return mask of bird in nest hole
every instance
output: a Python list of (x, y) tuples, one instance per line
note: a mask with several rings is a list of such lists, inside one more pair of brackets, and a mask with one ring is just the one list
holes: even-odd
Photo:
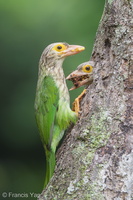
[[(79, 65), (75, 71), (74, 71), (66, 77), (67, 80), (72, 81), (74, 86), (69, 90), (72, 90), (76, 89), (82, 86), (86, 86), (90, 85), (93, 81), (93, 75), (94, 61), (87, 61), (89, 62), (85, 62)], [(73, 108), (71, 109), (77, 113), (78, 116), (80, 112), (80, 102), (85, 94), (86, 94), (86, 89), (84, 89), (82, 93), (77, 97), (73, 103)]]

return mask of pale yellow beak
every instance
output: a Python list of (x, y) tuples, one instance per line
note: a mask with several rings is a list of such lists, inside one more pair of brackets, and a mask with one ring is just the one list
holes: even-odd
[(78, 45), (69, 45), (69, 47), (63, 51), (62, 50), (59, 54), (63, 56), (61, 57), (66, 57), (72, 55), (82, 52), (84, 49), (85, 51), (85, 47)]

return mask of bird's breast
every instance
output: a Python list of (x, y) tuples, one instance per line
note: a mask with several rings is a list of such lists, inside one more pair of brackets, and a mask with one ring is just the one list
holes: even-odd
[(64, 99), (65, 102), (66, 100), (69, 104), (70, 102), (69, 92), (67, 87), (65, 78), (64, 73), (62, 67), (56, 67), (53, 74), (52, 75), (56, 85), (59, 90), (59, 97), (60, 99)]

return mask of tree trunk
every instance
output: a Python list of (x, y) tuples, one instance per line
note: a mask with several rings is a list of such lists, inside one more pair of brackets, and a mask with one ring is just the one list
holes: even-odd
[(48, 186), (42, 193), (38, 200), (129, 200), (133, 199), (133, 124), (132, 105), (133, 93), (131, 93), (133, 88), (133, 75), (132, 77), (133, 65), (131, 63), (131, 41), (132, 43), (131, 33), (132, 7), (133, 5), (131, 0), (107, 0), (105, 6), (103, 16), (99, 26), (93, 51), (91, 60), (95, 61), (94, 80), (87, 90), (87, 95), (82, 99), (81, 106), (82, 113), (79, 120), (70, 133), (69, 131), (64, 141), (57, 153), (57, 163), (55, 173)]

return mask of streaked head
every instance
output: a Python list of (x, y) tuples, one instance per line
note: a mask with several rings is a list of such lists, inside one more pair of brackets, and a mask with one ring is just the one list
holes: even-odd
[(89, 62), (85, 62), (81, 64), (77, 67), (77, 70), (73, 71), (69, 76), (68, 75), (66, 79), (72, 81), (74, 85), (74, 87), (73, 87), (69, 90), (73, 90), (78, 88), (82, 86), (91, 84), (93, 80), (93, 72), (94, 62), (92, 61), (87, 61)]
[(79, 53), (85, 49), (85, 47), (78, 45), (69, 45), (68, 43), (64, 43), (61, 42), (57, 43), (53, 43), (46, 47), (43, 52), (42, 56), (45, 56), (48, 60), (48, 58), (61, 59), (66, 57), (72, 55)]

